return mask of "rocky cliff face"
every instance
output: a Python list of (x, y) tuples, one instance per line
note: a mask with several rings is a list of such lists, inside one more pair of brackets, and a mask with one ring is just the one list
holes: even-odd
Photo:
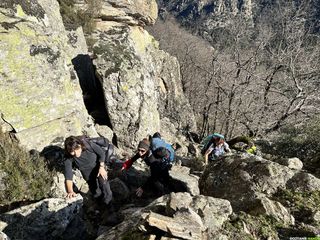
[(178, 18), (185, 26), (190, 27), (194, 27), (208, 30), (212, 28), (219, 27), (223, 27), (228, 25), (230, 18), (233, 18), (238, 15), (242, 15), (247, 20), (251, 21), (254, 16), (254, 6), (251, 0), (204, 0), (200, 1), (188, 0), (187, 1), (183, 0), (169, 1), (163, 0), (159, 2), (163, 16), (164, 16), (166, 11), (170, 12)]
[(24, 146), (40, 150), (45, 146), (60, 138), (73, 134), (80, 134), (84, 132), (95, 134), (92, 122), (84, 106), (80, 86), (72, 68), (71, 60), (79, 54), (86, 54), (87, 50), (85, 41), (81, 29), (74, 32), (65, 31), (60, 15), (58, 2), (42, 0), (36, 1), (13, 1), (5, 0), (0, 3), (0, 30), (1, 34), (0, 49), (0, 97), (1, 127), (6, 130), (14, 132)]
[[(165, 18), (168, 12), (174, 15), (178, 20), (181, 23), (187, 28), (191, 28), (196, 32), (206, 39), (210, 41), (210, 35), (214, 29), (217, 29), (227, 27), (233, 24), (237, 17), (242, 20), (244, 20), (251, 25), (255, 25), (258, 18), (263, 18), (267, 11), (273, 11), (279, 6), (288, 4), (290, 2), (279, 0), (280, 1), (260, 0), (203, 0), (199, 1), (193, 0), (175, 0), (171, 1), (165, 0), (158, 0), (160, 11), (160, 15)], [(319, 1), (311, 1), (309, 7), (307, 2), (295, 1), (291, 1), (293, 7), (307, 12), (307, 18), (314, 31), (315, 32), (319, 32)]]
[[(91, 37), (95, 42), (93, 49), (95, 58), (93, 67), (81, 29), (73, 32), (65, 31), (59, 11), (59, 6), (56, 1), (34, 0), (29, 3), (7, 0), (0, 4), (0, 23), (1, 32), (0, 53), (1, 78), (0, 87), (2, 93), (0, 98), (1, 126), (4, 130), (14, 132), (24, 146), (40, 150), (48, 144), (63, 140), (66, 135), (78, 135), (84, 133), (95, 136), (96, 132), (87, 110), (94, 118), (98, 115), (105, 128), (101, 133), (114, 140), (121, 147), (133, 147), (138, 140), (155, 131), (161, 131), (168, 140), (174, 141), (182, 129), (188, 125), (194, 127), (193, 113), (189, 113), (189, 104), (182, 92), (178, 61), (159, 49), (156, 41), (141, 26), (154, 23), (157, 17), (157, 5), (155, 1), (103, 1), (97, 15), (97, 29)], [(79, 8), (86, 8), (84, 1), (77, 1), (75, 5)], [(93, 101), (88, 100), (92, 95), (96, 95)]]
[[(167, 140), (174, 141), (181, 136), (181, 130), (186, 127), (195, 128), (194, 116), (190, 111), (189, 104), (183, 93), (178, 61), (173, 57), (159, 49), (157, 41), (141, 27), (154, 23), (158, 14), (155, 1), (139, 1), (135, 2), (121, 1), (105, 1), (98, 16), (96, 30), (91, 36), (94, 40), (93, 51), (95, 58), (93, 62), (96, 69), (96, 74), (102, 86), (106, 113), (109, 120), (108, 127), (112, 129), (115, 142), (119, 147), (134, 147), (139, 140), (156, 131), (160, 131)], [(84, 8), (84, 4), (78, 6)]]

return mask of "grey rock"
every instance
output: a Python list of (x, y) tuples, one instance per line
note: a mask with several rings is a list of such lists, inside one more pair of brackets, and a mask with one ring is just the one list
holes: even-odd
[[(52, 185), (50, 193), (51, 197), (56, 198), (63, 198), (66, 196), (65, 179), (64, 175), (62, 173), (58, 173), (54, 176), (53, 181), (53, 185)], [(73, 182), (75, 186), (78, 190), (79, 191), (84, 193), (88, 193), (89, 189), (87, 184), (85, 180), (83, 178), (79, 170), (73, 170)]]
[(272, 160), (282, 165), (289, 167), (291, 169), (297, 170), (301, 170), (303, 168), (303, 164), (301, 160), (299, 158), (295, 157), (296, 158), (277, 158)]
[(304, 172), (300, 172), (298, 173), (297, 173), (287, 182), (286, 187), (295, 191), (300, 192), (316, 191), (320, 190), (320, 179), (318, 178), (317, 178), (311, 174)]
[(72, 233), (68, 227), (74, 223), (78, 222), (77, 226), (72, 227), (78, 230), (72, 235), (70, 233), (66, 239), (73, 239), (77, 237), (80, 239), (85, 239), (81, 236), (85, 231), (85, 227), (80, 220), (76, 221), (76, 218), (79, 217), (79, 212), (82, 207), (82, 198), (79, 194), (78, 197), (68, 201), (60, 198), (55, 198), (45, 199), (36, 203), (25, 206), (5, 213), (0, 215), (0, 230), (6, 233), (10, 238), (15, 239), (56, 239), (63, 236), (67, 232)]
[[(149, 25), (154, 23), (157, 17), (158, 13), (158, 6), (155, 0), (146, 1), (144, 0), (127, 1), (125, 0), (106, 0), (101, 2), (99, 7), (99, 11), (93, 13), (97, 15), (94, 17), (102, 22), (108, 22), (106, 21), (112, 22), (119, 23), (127, 25), (141, 25), (139, 26)], [(80, 9), (87, 9), (88, 7), (85, 1), (81, 1), (77, 0), (75, 5)], [(100, 24), (98, 21), (98, 25)]]
[(179, 65), (176, 59), (164, 52), (158, 49), (158, 43), (146, 31), (139, 27), (132, 27), (124, 26), (110, 25), (99, 28), (99, 37), (93, 48), (94, 52), (97, 57), (94, 61), (99, 78), (102, 83), (107, 111), (109, 115), (112, 129), (116, 135), (119, 148), (135, 148), (137, 143), (148, 135), (158, 131), (162, 134), (167, 141), (173, 143), (174, 138), (169, 139), (167, 136), (181, 136), (177, 129), (188, 125), (192, 128), (195, 128), (195, 121), (189, 104), (183, 93), (179, 69)]
[[(91, 120), (83, 103), (82, 92), (78, 82), (71, 78), (72, 66), (71, 59), (80, 54), (87, 54), (87, 48), (83, 37), (77, 37), (78, 43), (69, 44), (68, 32), (64, 28), (59, 10), (58, 1), (38, 0), (33, 0), (31, 4), (27, 4), (23, 1), (8, 1), (0, 6), (0, 15), (1, 21), (10, 25), (1, 24), (0, 61), (1, 70), (0, 75), (3, 80), (0, 83), (0, 92), (1, 90), (0, 105), (1, 113), (5, 122), (10, 124), (14, 130), (21, 143), (29, 149), (35, 149), (39, 150), (48, 145), (57, 138), (64, 137), (71, 134), (80, 135), (83, 131), (92, 135), (96, 134)], [(74, 33), (80, 35), (81, 29)]]
[(1, 232), (0, 233), (0, 240), (10, 240), (10, 239), (5, 233)]
[(127, 220), (100, 235), (97, 239), (118, 239), (129, 232), (134, 231), (142, 232), (146, 235), (151, 234), (150, 229), (150, 225), (166, 232), (167, 237), (171, 238), (194, 239), (207, 239), (209, 234), (213, 234), (222, 227), (223, 223), (227, 220), (232, 211), (230, 203), (226, 200), (203, 196), (192, 196), (188, 193), (170, 193), (172, 194), (160, 197), (146, 207), (138, 210), (125, 219)]
[(276, 201), (271, 200), (266, 197), (262, 197), (257, 199), (257, 200), (251, 209), (249, 213), (253, 215), (265, 215), (270, 216), (277, 220), (279, 222), (286, 226), (294, 225), (295, 224), (295, 220), (294, 218), (284, 206), (280, 203)]
[(200, 194), (199, 186), (198, 185), (199, 177), (190, 173), (190, 169), (186, 167), (174, 165), (171, 170), (170, 172), (170, 176), (174, 179), (180, 181), (183, 186), (184, 189), (192, 195), (195, 196)]
[(5, 179), (8, 175), (6, 172), (2, 171), (0, 171), (0, 191), (4, 191), (6, 188)]
[(226, 157), (208, 165), (199, 181), (201, 195), (202, 194), (229, 200), (236, 211), (240, 210), (245, 211), (249, 209), (257, 197), (261, 195), (270, 196), (277, 191), (278, 188), (283, 188), (287, 185), (288, 180), (292, 178), (295, 172), (287, 167), (255, 156), (244, 154), (239, 154)]

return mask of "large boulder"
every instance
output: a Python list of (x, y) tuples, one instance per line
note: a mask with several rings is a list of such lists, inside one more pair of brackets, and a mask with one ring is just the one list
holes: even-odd
[(276, 221), (281, 223), (284, 225), (288, 226), (293, 225), (295, 224), (295, 220), (293, 216), (290, 213), (280, 202), (274, 201), (271, 200), (266, 197), (261, 197), (256, 201), (249, 213), (253, 215), (265, 215), (273, 217)]
[(45, 199), (36, 203), (15, 209), (0, 215), (0, 231), (4, 232), (12, 239), (33, 239), (37, 240), (48, 239), (86, 239), (84, 222), (79, 218), (79, 214), (82, 207), (82, 198), (79, 194), (78, 197), (73, 199), (72, 201), (66, 201), (65, 199), (55, 198)]
[(82, 93), (78, 80), (74, 77), (71, 60), (79, 54), (87, 54), (87, 49), (81, 28), (73, 32), (67, 32), (63, 25), (57, 1), (39, 0), (24, 1), (20, 0), (14, 1), (6, 0), (0, 2), (0, 30), (1, 34), (0, 49), (0, 112), (2, 119), (0, 127), (6, 130), (14, 131), (22, 144), (29, 148), (34, 148), (40, 150), (55, 140), (71, 134), (80, 134), (84, 132), (94, 135), (96, 134), (83, 102)]
[(178, 130), (188, 126), (195, 129), (195, 120), (189, 104), (183, 93), (179, 69), (179, 65), (176, 59), (163, 51), (159, 50), (157, 41), (142, 28), (138, 26), (127, 26), (108, 22), (104, 25), (100, 24), (96, 33), (99, 37), (93, 48), (94, 53), (96, 57), (94, 61), (99, 78), (102, 83), (106, 107), (110, 120), (111, 129), (116, 133), (119, 147), (134, 147), (139, 140), (156, 131), (160, 131), (166, 140), (173, 142), (178, 137), (182, 138)]
[(100, 12), (99, 17), (104, 20), (115, 21), (115, 22), (119, 21), (125, 23), (129, 25), (149, 25), (155, 23), (158, 13), (158, 9), (157, 4), (155, 0), (148, 1), (142, 0), (129, 1), (121, 0), (108, 0), (104, 2), (104, 3)]
[(170, 175), (173, 179), (173, 183), (175, 184), (176, 191), (184, 191), (188, 192), (193, 196), (199, 195), (200, 193), (199, 187), (198, 185), (199, 177), (190, 173), (190, 169), (186, 167), (182, 166), (174, 165), (170, 171)]
[(287, 188), (298, 192), (299, 192), (320, 191), (320, 179), (318, 178), (317, 178), (311, 174), (304, 172), (300, 172), (296, 174), (287, 182)]
[(257, 198), (265, 195), (268, 196), (272, 196), (280, 187), (285, 188), (287, 181), (292, 178), (295, 173), (294, 171), (287, 167), (252, 155), (244, 154), (237, 154), (219, 160), (208, 165), (200, 179), (200, 190), (201, 194), (225, 199), (229, 200), (235, 210), (248, 211)]
[(144, 237), (154, 235), (155, 229), (157, 229), (160, 235), (164, 235), (170, 239), (211, 239), (219, 229), (221, 229), (223, 224), (229, 217), (232, 212), (231, 204), (226, 200), (203, 196), (192, 196), (188, 193), (171, 193), (170, 195), (166, 195), (157, 199), (145, 208), (139, 209), (129, 215), (124, 222), (101, 234), (98, 238), (99, 240), (106, 239), (120, 239), (129, 236), (133, 236), (138, 237), (141, 233)]
[[(50, 193), (50, 196), (54, 198), (63, 198), (66, 196), (65, 179), (64, 175), (62, 173), (58, 173), (54, 176), (53, 181), (53, 182)], [(77, 190), (83, 193), (87, 193), (90, 191), (86, 182), (83, 178), (79, 170), (73, 170), (73, 182)]]
[[(149, 25), (155, 23), (158, 15), (158, 8), (157, 4), (155, 0), (147, 0), (149, 1), (141, 0), (130, 1), (126, 0), (105, 0), (102, 2), (96, 2), (98, 10), (99, 11), (95, 12), (97, 18), (101, 19), (101, 21), (107, 21), (116, 22), (128, 25), (141, 25), (139, 26)], [(80, 0), (75, 1), (77, 7), (84, 10), (89, 8), (88, 1)]]

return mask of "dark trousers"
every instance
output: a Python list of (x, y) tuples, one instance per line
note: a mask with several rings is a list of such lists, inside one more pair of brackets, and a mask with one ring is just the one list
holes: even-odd
[(88, 183), (90, 192), (92, 193), (94, 198), (100, 199), (107, 205), (111, 202), (112, 198), (112, 193), (109, 182), (108, 180), (104, 180), (101, 176), (97, 177), (98, 172), (96, 169), (91, 172), (89, 180), (86, 182)]
[(170, 192), (171, 188), (171, 178), (169, 174), (169, 168), (161, 162), (155, 161), (157, 162), (152, 162), (150, 165), (151, 176), (147, 179), (146, 183), (141, 187), (144, 189), (149, 189), (161, 195), (166, 194), (164, 193)]

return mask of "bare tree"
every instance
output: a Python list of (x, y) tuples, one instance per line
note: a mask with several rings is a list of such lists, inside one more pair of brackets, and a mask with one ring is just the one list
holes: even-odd
[(304, 1), (299, 4), (278, 0), (276, 6), (265, 10), (264, 16), (269, 19), (259, 18), (256, 23), (258, 25), (255, 29), (240, 16), (227, 29), (225, 48), (214, 49), (201, 39), (188, 33), (172, 20), (163, 22), (158, 22), (153, 33), (160, 41), (160, 46), (178, 58), (180, 63), (184, 89), (198, 118), (201, 137), (213, 131), (224, 133), (228, 138), (239, 134), (260, 135), (273, 132), (289, 123), (298, 124), (314, 116), (319, 113), (320, 101), (317, 95), (320, 85), (320, 46), (319, 36), (311, 33), (306, 23), (306, 15), (310, 6), (308, 1)]

